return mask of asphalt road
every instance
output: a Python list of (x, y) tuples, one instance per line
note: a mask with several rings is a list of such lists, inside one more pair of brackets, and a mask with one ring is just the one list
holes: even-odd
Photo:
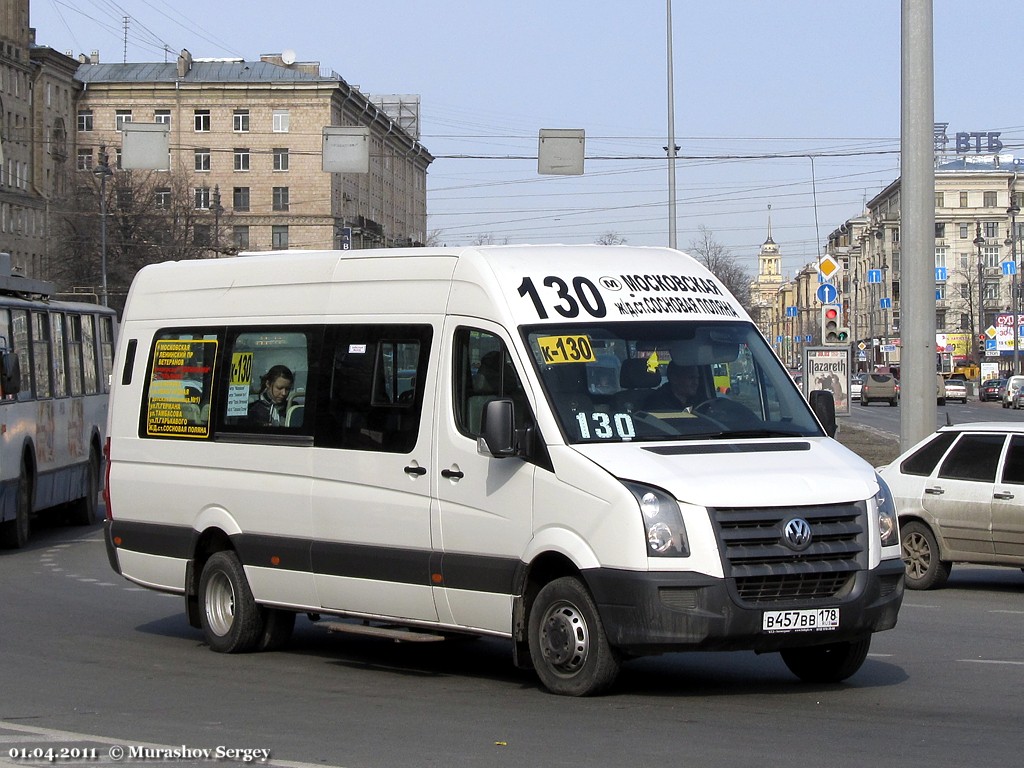
[[(193, 750), (269, 749), (270, 760), (256, 765), (392, 768), (396, 766), (689, 766), (716, 767), (813, 765), (858, 768), (876, 763), (906, 766), (1015, 765), (1020, 761), (1020, 691), (1024, 682), (1024, 575), (1017, 570), (956, 567), (946, 590), (908, 594), (897, 629), (877, 635), (865, 666), (844, 685), (810, 686), (797, 681), (777, 657), (739, 653), (670, 655), (630, 662), (610, 696), (578, 700), (545, 694), (531, 674), (512, 668), (508, 643), (496, 640), (407, 645), (382, 640), (331, 635), (302, 617), (288, 651), (232, 656), (212, 653), (184, 619), (181, 599), (134, 587), (109, 570), (99, 528), (39, 527), (26, 550), (0, 552), (0, 579), (4, 592), (0, 639), (0, 761), (16, 765), (207, 765)], [(40, 749), (90, 749), (87, 760), (47, 760)], [(119, 748), (136, 759), (117, 759)], [(240, 756), (220, 763), (245, 764)]]

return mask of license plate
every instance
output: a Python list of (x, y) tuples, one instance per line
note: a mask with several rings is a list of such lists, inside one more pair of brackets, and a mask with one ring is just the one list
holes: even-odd
[(762, 630), (771, 633), (833, 630), (839, 627), (840, 619), (840, 612), (838, 608), (823, 608), (818, 609), (767, 611), (763, 614)]

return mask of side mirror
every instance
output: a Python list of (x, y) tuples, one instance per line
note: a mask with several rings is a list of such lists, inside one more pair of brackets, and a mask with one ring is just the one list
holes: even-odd
[(482, 435), (478, 440), (478, 452), (497, 458), (503, 458), (517, 455), (513, 402), (509, 399), (496, 399), (487, 403), (482, 416)]
[(17, 395), (20, 391), (20, 360), (17, 352), (5, 351), (0, 354), (0, 389), (3, 395), (8, 395), (12, 396)]
[(835, 437), (838, 430), (838, 425), (836, 421), (834, 396), (832, 391), (827, 390), (814, 390), (809, 393), (809, 403), (814, 413), (821, 423), (829, 437)]

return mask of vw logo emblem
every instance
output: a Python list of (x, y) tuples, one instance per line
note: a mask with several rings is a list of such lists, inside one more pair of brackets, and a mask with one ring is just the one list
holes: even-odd
[(805, 549), (810, 545), (812, 537), (810, 524), (805, 520), (801, 518), (791, 518), (785, 525), (783, 529), (784, 540), (789, 547), (796, 551), (801, 551)]

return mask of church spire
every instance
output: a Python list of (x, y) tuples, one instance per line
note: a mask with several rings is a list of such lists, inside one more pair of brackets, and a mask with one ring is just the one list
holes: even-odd
[(764, 244), (766, 245), (771, 244), (775, 244), (772, 237), (771, 214), (770, 215), (771, 208), (771, 204), (768, 204), (768, 235), (766, 240)]

